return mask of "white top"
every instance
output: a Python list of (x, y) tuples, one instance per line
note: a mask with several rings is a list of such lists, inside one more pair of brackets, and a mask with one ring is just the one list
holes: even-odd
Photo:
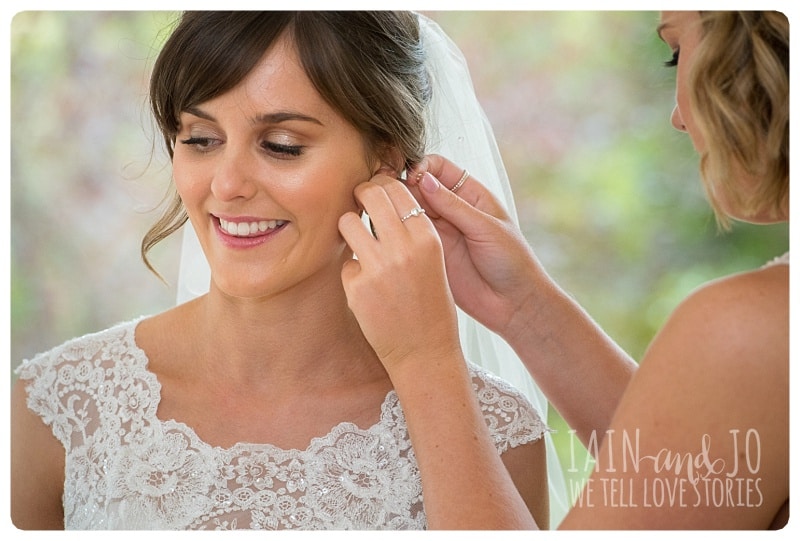
[[(155, 416), (160, 400), (160, 385), (155, 375), (147, 370), (148, 358), (135, 342), (136, 320), (76, 339), (26, 361), (16, 370), (21, 379), (27, 380), (27, 406), (47, 423), (66, 449), (65, 482), (63, 500), (66, 529), (420, 529), (426, 527), (420, 476), (402, 410), (395, 392), (390, 390), (383, 402), (379, 422), (365, 430), (347, 422), (340, 423), (327, 434), (313, 439), (306, 450), (284, 450), (269, 444), (238, 443), (227, 449), (207, 445), (188, 425), (172, 420), (162, 421)], [(471, 364), (472, 383), (498, 452), (541, 438), (548, 429), (525, 397), (506, 382)]]

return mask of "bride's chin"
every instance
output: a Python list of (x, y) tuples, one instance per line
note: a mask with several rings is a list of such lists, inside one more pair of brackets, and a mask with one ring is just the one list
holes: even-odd
[(225, 297), (239, 299), (256, 299), (261, 298), (269, 294), (269, 287), (261, 281), (255, 283), (248, 281), (239, 279), (233, 280), (228, 280), (212, 277), (212, 285), (211, 290)]

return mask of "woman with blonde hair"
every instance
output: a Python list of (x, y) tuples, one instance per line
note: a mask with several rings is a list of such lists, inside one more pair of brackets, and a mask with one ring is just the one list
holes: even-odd
[[(587, 529), (762, 529), (783, 527), (788, 519), (789, 483), (789, 259), (787, 253), (757, 269), (717, 279), (697, 289), (678, 306), (637, 364), (549, 277), (509, 215), (480, 182), (461, 167), (440, 156), (429, 156), (413, 176), (414, 192), (438, 230), (445, 249), (447, 277), (458, 305), (508, 340), (550, 400), (597, 459), (581, 495), (559, 527)], [(788, 129), (788, 19), (778, 12), (686, 12), (663, 12), (657, 32), (673, 53), (668, 65), (677, 67), (676, 102), (671, 124), (689, 135), (698, 153), (708, 200), (724, 228), (732, 219), (763, 224), (789, 220)], [(418, 347), (382, 330), (382, 324), (366, 335), (375, 346), (395, 353), (382, 359), (412, 423), (429, 429), (411, 434), (419, 453), (439, 454), (441, 463), (457, 467), (459, 457), (448, 454), (436, 429), (469, 435), (468, 417), (452, 406), (449, 416), (423, 402), (432, 395), (442, 404), (462, 405), (466, 390), (464, 373), (455, 354), (433, 366), (422, 357)], [(446, 320), (446, 306), (435, 306), (425, 294), (425, 279), (441, 262), (418, 251), (410, 261), (390, 260), (385, 254), (405, 251), (401, 241), (380, 251), (361, 250), (356, 238), (351, 244), (364, 261), (358, 289), (347, 290), (361, 322), (380, 314), (382, 321), (404, 320), (411, 311), (418, 326), (432, 326), (438, 315)], [(444, 495), (453, 482), (444, 470), (431, 470), (423, 481), (439, 488), (431, 494)], [(397, 296), (397, 284), (377, 279), (386, 270), (412, 277)], [(466, 520), (466, 512), (442, 498), (430, 503)], [(472, 489), (496, 505), (498, 494), (476, 484)], [(385, 302), (377, 305), (374, 298), (397, 300), (391, 312)], [(386, 189), (395, 199), (404, 194)], [(429, 377), (418, 378), (422, 366)]]

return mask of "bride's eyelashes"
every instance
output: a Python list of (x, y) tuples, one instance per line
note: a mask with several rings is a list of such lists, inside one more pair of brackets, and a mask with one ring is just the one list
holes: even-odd
[(267, 141), (264, 141), (261, 145), (266, 151), (279, 155), (284, 155), (288, 157), (293, 157), (300, 156), (303, 152), (305, 148), (301, 145), (289, 145)]
[[(290, 145), (268, 141), (264, 141), (259, 145), (268, 153), (280, 157), (296, 157), (302, 155), (305, 147), (301, 145)], [(179, 141), (183, 144), (193, 148), (196, 151), (200, 153), (208, 153), (221, 144), (220, 140), (209, 137), (190, 137)]]

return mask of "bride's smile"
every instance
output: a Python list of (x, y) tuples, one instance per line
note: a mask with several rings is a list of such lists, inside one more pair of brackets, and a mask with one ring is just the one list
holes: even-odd
[(228, 92), (182, 111), (173, 160), (175, 183), (211, 267), (213, 287), (235, 297), (260, 297), (284, 290), (311, 277), (320, 278), (320, 284), (339, 279), (341, 264), (351, 256), (336, 227), (340, 215), (358, 208), (353, 196), (354, 187), (372, 176), (366, 144), (361, 134), (323, 99), (304, 72), (293, 46), (281, 38), (267, 51), (252, 72)]
[(247, 237), (262, 236), (271, 232), (287, 223), (283, 220), (259, 220), (255, 221), (242, 218), (228, 220), (218, 217), (220, 228), (226, 235), (241, 237)]

